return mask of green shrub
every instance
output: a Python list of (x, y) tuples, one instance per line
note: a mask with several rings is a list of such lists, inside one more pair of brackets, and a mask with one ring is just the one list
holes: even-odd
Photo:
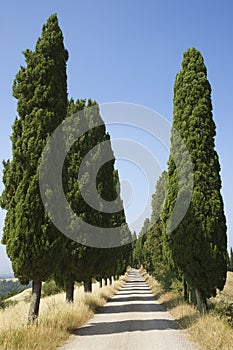
[(223, 318), (229, 323), (232, 328), (233, 326), (233, 303), (223, 302), (225, 301), (220, 301), (220, 302), (214, 305), (214, 307), (213, 312), (219, 315)]
[(62, 293), (62, 288), (56, 285), (55, 281), (51, 279), (51, 280), (46, 281), (43, 285), (42, 288), (42, 297), (44, 297), (60, 293), (61, 291)]

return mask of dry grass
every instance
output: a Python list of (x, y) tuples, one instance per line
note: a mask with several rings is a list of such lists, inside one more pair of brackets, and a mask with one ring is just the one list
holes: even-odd
[[(200, 315), (198, 311), (191, 305), (185, 303), (182, 297), (171, 292), (164, 292), (158, 282), (144, 272), (143, 273), (145, 278), (157, 300), (174, 316), (181, 328), (185, 330), (190, 339), (197, 344), (201, 350), (233, 350), (233, 330), (223, 319), (211, 312), (206, 315)], [(233, 290), (232, 286), (233, 280), (233, 272), (228, 275), (228, 280), (224, 289), (220, 294), (222, 299), (233, 300)]]
[(20, 293), (13, 296), (7, 299), (9, 301), (16, 301), (14, 302), (24, 301), (26, 299), (30, 298), (31, 294), (31, 288), (27, 289), (26, 289)]
[(69, 304), (65, 302), (65, 294), (63, 293), (41, 299), (40, 314), (38, 325), (30, 326), (25, 325), (27, 318), (29, 304), (23, 301), (14, 306), (10, 306), (6, 309), (0, 311), (0, 350), (27, 350), (31, 349), (42, 350), (51, 350), (62, 344), (70, 335), (74, 330), (85, 324), (99, 307), (104, 305), (108, 299), (112, 297), (125, 282), (125, 276), (118, 281), (114, 282), (113, 286), (106, 286), (99, 290), (98, 284), (94, 285), (93, 293), (84, 293), (82, 288), (76, 288), (75, 293), (75, 302)]
[(227, 280), (225, 285), (223, 291), (219, 292), (218, 293), (215, 299), (217, 301), (222, 300), (229, 303), (233, 303), (233, 272), (229, 272), (228, 270), (227, 276)]
[(203, 316), (199, 317), (188, 330), (188, 332), (193, 340), (199, 344), (200, 344), (200, 349), (207, 350), (233, 350), (233, 332), (231, 327), (222, 319), (221, 320), (218, 316), (210, 314)]

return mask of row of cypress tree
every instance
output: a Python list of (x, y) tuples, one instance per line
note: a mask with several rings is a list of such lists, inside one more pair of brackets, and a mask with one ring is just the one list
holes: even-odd
[[(129, 260), (131, 246), (127, 245), (120, 248), (103, 249), (84, 246), (67, 238), (52, 223), (41, 200), (39, 185), (39, 174), (42, 152), (51, 134), (68, 116), (83, 110), (77, 123), (86, 123), (90, 131), (74, 143), (67, 156), (63, 171), (66, 197), (74, 212), (96, 226), (109, 227), (119, 226), (125, 223), (124, 210), (112, 215), (101, 214), (88, 206), (82, 197), (77, 178), (79, 167), (86, 153), (98, 144), (110, 139), (103, 125), (92, 130), (93, 118), (100, 118), (98, 106), (94, 100), (68, 100), (66, 67), (68, 53), (64, 46), (63, 37), (56, 15), (52, 15), (43, 27), (42, 34), (36, 44), (35, 51), (25, 50), (26, 67), (20, 68), (13, 85), (13, 95), (18, 101), (18, 117), (13, 124), (12, 143), (12, 160), (4, 162), (3, 180), (5, 187), (1, 197), (1, 206), (7, 211), (4, 228), (3, 236), (15, 275), (23, 283), (33, 280), (33, 292), (29, 315), (29, 323), (38, 317), (41, 288), (41, 283), (53, 275), (56, 281), (66, 289), (67, 301), (73, 301), (74, 281), (84, 281), (85, 290), (91, 290), (91, 277), (101, 280), (123, 272)], [(171, 141), (171, 149), (167, 172), (163, 173), (156, 186), (156, 191), (152, 201), (152, 214), (151, 219), (146, 220), (139, 240), (135, 243), (134, 254), (135, 262), (143, 263), (157, 278), (168, 285), (178, 277), (183, 280), (186, 299), (189, 289), (195, 297), (195, 301), (202, 312), (207, 308), (206, 298), (216, 294), (217, 288), (222, 289), (226, 279), (227, 257), (226, 225), (221, 194), (220, 166), (214, 144), (215, 126), (212, 115), (211, 88), (207, 78), (207, 71), (201, 53), (195, 49), (190, 49), (185, 52), (181, 70), (177, 75), (174, 88), (174, 111)], [(119, 182), (113, 159), (100, 169), (97, 178), (98, 193), (106, 200), (113, 200), (117, 195), (117, 189)], [(192, 175), (194, 180), (190, 205), (181, 223), (172, 231), (166, 229), (173, 224), (171, 214), (174, 208), (177, 196), (186, 201), (186, 188)], [(177, 130), (183, 139), (192, 162), (192, 174), (187, 171), (187, 159), (184, 155), (176, 136)], [(180, 159), (179, 172), (183, 174), (183, 187), (179, 188), (177, 165), (174, 159)], [(94, 108), (94, 117), (88, 118), (90, 107)]]
[[(28, 319), (30, 324), (38, 317), (42, 282), (53, 276), (57, 283), (65, 289), (67, 301), (73, 301), (74, 283), (83, 281), (86, 292), (91, 290), (91, 281), (93, 277), (100, 281), (123, 273), (129, 261), (131, 245), (108, 249), (89, 247), (76, 242), (63, 235), (51, 221), (42, 202), (39, 185), (39, 176), (43, 150), (53, 131), (70, 116), (75, 113), (79, 112), (75, 128), (85, 124), (89, 131), (76, 140), (67, 155), (63, 168), (63, 184), (66, 197), (69, 204), (75, 213), (91, 224), (97, 227), (109, 227), (120, 226), (126, 224), (125, 216), (123, 209), (113, 214), (102, 213), (90, 207), (82, 197), (78, 180), (79, 167), (86, 153), (102, 142), (110, 139), (103, 122), (101, 126), (93, 128), (93, 119), (102, 121), (97, 103), (91, 100), (78, 100), (68, 99), (67, 86), (67, 67), (68, 53), (64, 46), (63, 34), (59, 26), (57, 17), (54, 13), (43, 27), (41, 36), (37, 41), (34, 51), (28, 50), (24, 52), (26, 66), (20, 68), (13, 85), (13, 95), (18, 101), (17, 106), (18, 116), (14, 121), (11, 139), (12, 143), (12, 159), (4, 162), (3, 182), (5, 187), (1, 197), (1, 206), (6, 212), (2, 243), (6, 245), (7, 253), (12, 263), (14, 274), (23, 285), (32, 280), (32, 296)], [(112, 160), (106, 163), (97, 174), (96, 185), (99, 195), (109, 202), (117, 198), (119, 183), (118, 175), (114, 167), (114, 157), (111, 148)], [(102, 157), (100, 148), (95, 157)], [(126, 235), (131, 236), (126, 226)]]
[[(211, 87), (207, 77), (207, 70), (201, 53), (197, 49), (193, 48), (187, 50), (184, 54), (181, 69), (176, 77), (174, 88), (174, 98), (173, 121), (171, 133), (171, 139), (170, 154), (167, 171), (163, 173), (157, 183), (155, 194), (152, 201), (152, 217), (145, 221), (143, 229), (138, 241), (135, 245), (133, 255), (135, 264), (142, 264), (162, 282), (168, 289), (172, 284), (177, 279), (183, 281), (185, 300), (189, 296), (196, 303), (199, 310), (204, 313), (207, 309), (207, 298), (216, 295), (216, 289), (222, 290), (226, 281), (227, 261), (227, 246), (226, 223), (221, 192), (220, 165), (214, 142), (216, 128), (212, 114)], [(188, 195), (191, 186), (191, 200), (185, 215), (177, 227), (176, 222), (181, 207), (174, 208), (177, 198), (183, 203), (189, 200)], [(177, 132), (181, 137), (189, 154), (188, 158), (179, 138)], [(170, 215), (175, 209), (177, 210), (176, 215)], [(188, 164), (190, 156), (192, 167)], [(149, 232), (143, 236), (143, 231)], [(175, 227), (172, 231), (169, 227)], [(181, 174), (182, 179), (178, 179)]]

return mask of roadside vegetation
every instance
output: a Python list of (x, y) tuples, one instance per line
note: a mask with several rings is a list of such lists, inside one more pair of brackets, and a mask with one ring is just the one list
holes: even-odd
[(185, 330), (191, 340), (199, 345), (201, 350), (232, 350), (233, 338), (233, 272), (228, 272), (227, 280), (224, 290), (218, 293), (217, 296), (208, 300), (209, 312), (203, 315), (199, 312), (195, 306), (184, 301), (182, 294), (177, 291), (167, 291), (151, 276), (149, 276), (143, 269), (142, 273), (151, 289), (155, 297), (162, 306), (169, 311), (178, 322), (181, 328)]
[(65, 302), (65, 292), (54, 295), (45, 297), (41, 299), (41, 314), (37, 322), (33, 325), (27, 326), (26, 324), (28, 309), (28, 301), (22, 301), (13, 306), (9, 306), (4, 310), (0, 310), (0, 345), (1, 350), (14, 350), (19, 349), (30, 350), (34, 349), (39, 350), (51, 350), (64, 343), (72, 333), (83, 325), (93, 316), (97, 309), (105, 304), (108, 299), (112, 297), (125, 282), (126, 278), (124, 276), (110, 285), (99, 288), (99, 283), (93, 284), (93, 293), (85, 293), (82, 287), (75, 287), (75, 303), (69, 303)]
[(23, 285), (18, 282), (20, 281), (14, 280), (10, 280), (2, 279), (4, 280), (0, 280), (0, 297), (7, 298), (12, 295), (19, 293), (24, 290), (31, 287), (31, 284), (26, 285), (28, 286), (23, 286)]

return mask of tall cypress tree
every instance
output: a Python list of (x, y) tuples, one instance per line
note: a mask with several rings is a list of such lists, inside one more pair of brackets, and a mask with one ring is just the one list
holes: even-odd
[[(73, 302), (74, 296), (74, 284), (77, 279), (77, 270), (81, 275), (82, 273), (81, 267), (79, 262), (81, 257), (85, 250), (85, 247), (63, 235), (61, 239), (62, 245), (61, 258), (54, 271), (54, 277), (56, 281), (66, 292), (66, 302)], [(66, 157), (63, 169), (63, 187), (68, 201), (75, 213), (78, 214), (82, 212), (83, 205), (79, 187), (77, 182), (79, 167), (83, 157), (87, 151), (87, 144), (86, 135), (84, 135), (76, 141), (71, 148)], [(87, 126), (87, 122), (84, 116), (84, 109), (86, 106), (86, 100), (77, 100), (75, 103), (72, 97), (68, 102), (66, 118), (70, 117), (74, 114), (78, 112), (80, 116), (75, 120), (75, 124), (68, 130), (70, 139), (74, 138), (76, 132), (80, 127), (80, 123)]]
[[(104, 164), (98, 171), (96, 179), (96, 188), (99, 195), (106, 201), (110, 203), (115, 200), (120, 190), (118, 173), (114, 168), (115, 158), (111, 147), (109, 134), (106, 132), (106, 128), (101, 117), (98, 105), (89, 99), (85, 115), (87, 119), (90, 131), (87, 134), (89, 149), (97, 148), (92, 155), (92, 159), (87, 169), (87, 173), (92, 174), (96, 166), (96, 159), (112, 159)], [(88, 262), (92, 267), (86, 271), (86, 276), (84, 281), (87, 291), (92, 277), (96, 277), (100, 279), (105, 279), (109, 278), (113, 275), (118, 275), (125, 270), (130, 254), (129, 245), (111, 248), (94, 248), (86, 247), (87, 252), (91, 251), (91, 257)], [(115, 233), (120, 235), (114, 241), (114, 237), (109, 237), (108, 246), (114, 245), (115, 241), (123, 244), (122, 240), (126, 239), (126, 243), (130, 241), (130, 232), (127, 226), (123, 206), (123, 202), (118, 197), (118, 211), (111, 213), (105, 213), (100, 202), (97, 210), (85, 204), (85, 212), (83, 216), (84, 220), (92, 225), (97, 227), (96, 235), (101, 235), (101, 228), (111, 228), (124, 226), (120, 232)], [(85, 193), (89, 192), (89, 199), (92, 195), (87, 180), (85, 188)], [(100, 147), (102, 143), (108, 141), (108, 147), (104, 150)], [(94, 125), (103, 124), (97, 127), (94, 126)]]
[[(168, 164), (167, 189), (163, 218), (167, 229), (165, 237), (167, 247), (175, 264), (182, 272), (186, 281), (195, 290), (198, 307), (201, 311), (206, 310), (206, 298), (216, 294), (216, 289), (223, 289), (226, 280), (227, 258), (227, 251), (226, 224), (221, 193), (220, 167), (214, 141), (216, 127), (212, 117), (211, 87), (207, 77), (207, 72), (202, 55), (197, 49), (188, 49), (184, 54), (182, 68), (176, 77), (174, 88), (174, 106), (170, 156)], [(188, 186), (188, 179), (190, 175), (187, 171), (187, 158), (176, 135), (175, 129), (179, 132), (189, 152), (193, 166), (194, 186), (190, 206), (183, 220), (176, 229), (171, 232), (168, 228), (172, 226), (174, 219), (171, 215), (177, 197), (185, 199), (185, 186)], [(178, 187), (178, 181), (177, 166), (183, 178), (182, 186)], [(179, 164), (175, 164), (174, 159), (179, 159)]]
[[(72, 130), (69, 129), (69, 139), (75, 139), (75, 133), (86, 125), (89, 131), (77, 139), (73, 144), (67, 155), (64, 167), (64, 186), (67, 200), (76, 215), (86, 222), (96, 227), (96, 239), (98, 242), (98, 234), (102, 228), (120, 226), (125, 223), (125, 217), (123, 209), (115, 213), (104, 213), (100, 204), (97, 210), (91, 207), (82, 196), (81, 186), (83, 186), (85, 193), (90, 199), (93, 194), (90, 188), (90, 183), (91, 175), (95, 173), (96, 161), (105, 157), (100, 146), (104, 141), (110, 141), (110, 137), (106, 132), (105, 126), (102, 121), (97, 103), (89, 99), (87, 103), (83, 100), (77, 100), (75, 104), (72, 98), (69, 102), (67, 117), (77, 113)], [(63, 247), (61, 263), (56, 266), (55, 277), (56, 281), (66, 289), (66, 301), (73, 301), (74, 281), (84, 281), (84, 287), (86, 291), (91, 291), (91, 280), (93, 276), (100, 280), (108, 278), (117, 271), (119, 254), (121, 250), (118, 248), (99, 248), (89, 247), (71, 240), (63, 236)], [(106, 151), (112, 160), (104, 164), (97, 173), (96, 182), (96, 187), (97, 191), (102, 198), (107, 201), (113, 201), (117, 195), (117, 188), (119, 180), (117, 173), (114, 169), (114, 157), (110, 145)], [(79, 182), (78, 178), (81, 164), (84, 160), (87, 153), (92, 152), (90, 159), (86, 161), (86, 170)]]
[(15, 276), (23, 283), (29, 280), (33, 280), (32, 297), (29, 313), (29, 322), (33, 322), (38, 317), (42, 281), (47, 279), (52, 273), (59, 258), (59, 233), (47, 216), (40, 196), (39, 183), (39, 170), (42, 153), (48, 138), (54, 130), (65, 118), (67, 106), (67, 86), (66, 63), (68, 59), (68, 52), (64, 47), (62, 31), (59, 26), (57, 16), (53, 14), (43, 27), (41, 36), (37, 41), (35, 51), (26, 50), (24, 54), (26, 62), (26, 67), (21, 67), (14, 82), (13, 89), (13, 95), (18, 101), (17, 109), (18, 117), (13, 124), (13, 133), (11, 138), (13, 156), (11, 161), (5, 162), (3, 181), (5, 186), (0, 203), (7, 211), (4, 228), (3, 241), (6, 245), (7, 253), (11, 260)]

